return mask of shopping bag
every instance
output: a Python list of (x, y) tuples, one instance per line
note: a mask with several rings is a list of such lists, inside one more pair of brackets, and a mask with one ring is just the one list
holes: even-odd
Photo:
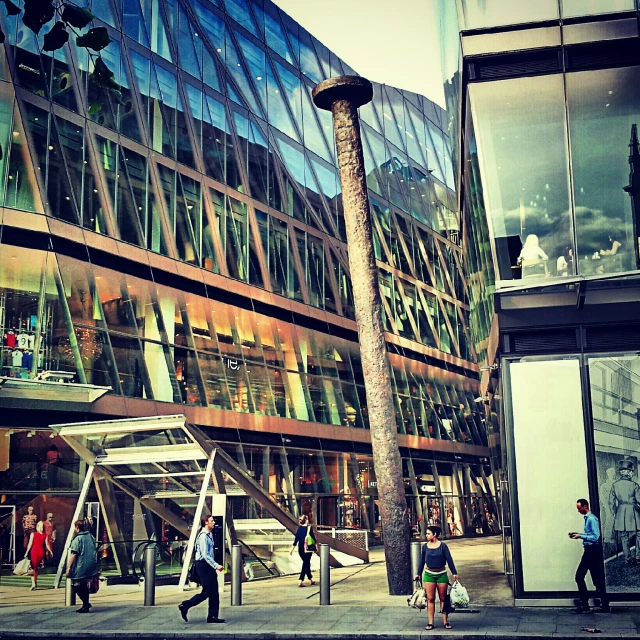
[(313, 536), (311, 530), (310, 524), (307, 529), (307, 534), (305, 538), (305, 544), (304, 542), (305, 552), (312, 553), (316, 552), (316, 541)]
[(14, 574), (20, 576), (27, 575), (31, 569), (31, 564), (29, 558), (25, 558), (17, 563), (13, 571)]
[(425, 609), (427, 604), (426, 595), (425, 589), (424, 589), (420, 580), (419, 579), (414, 581), (414, 591), (410, 598), (407, 599), (408, 606), (420, 610)]
[(456, 611), (451, 601), (450, 589), (446, 595), (441, 608), (441, 613), (448, 615)]
[(188, 577), (188, 581), (189, 583), (200, 584), (200, 578), (198, 573), (197, 566), (195, 562), (194, 561), (189, 570)]
[(450, 593), (451, 603), (454, 607), (461, 608), (465, 608), (469, 606), (469, 598), (467, 590), (457, 579), (453, 584)]
[(100, 585), (100, 573), (96, 573), (91, 579), (89, 582), (89, 592), (90, 594), (94, 594), (98, 593)]

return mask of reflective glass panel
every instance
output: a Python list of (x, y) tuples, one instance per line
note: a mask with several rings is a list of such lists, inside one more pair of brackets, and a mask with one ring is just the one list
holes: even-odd
[(568, 17), (594, 15), (606, 13), (612, 13), (618, 11), (635, 10), (634, 0), (561, 0), (561, 9), (563, 17)]
[[(640, 67), (625, 68), (567, 74), (566, 80), (573, 173), (578, 265), (580, 274), (588, 275), (633, 270), (636, 264), (635, 243), (633, 236), (633, 198), (625, 189), (629, 182), (629, 171), (640, 172), (640, 159), (638, 146), (637, 125), (640, 121)], [(640, 209), (640, 194), (635, 197), (636, 207)]]
[(594, 434), (606, 587), (609, 593), (628, 593), (637, 592), (638, 582), (633, 565), (640, 561), (640, 545), (631, 541), (640, 531), (640, 486), (638, 482), (638, 466), (640, 450), (640, 431), (638, 420), (640, 409), (640, 359), (635, 353), (615, 357), (589, 358), (589, 373), (591, 408), (594, 421)]
[(462, 0), (461, 4), (465, 29), (476, 29), (549, 20), (558, 18), (558, 0), (540, 0), (536, 2), (517, 2), (513, 0)]
[(495, 256), (501, 280), (538, 279), (572, 274), (574, 270), (568, 180), (566, 125), (562, 75), (542, 76), (471, 85), (470, 90), (487, 210), (495, 243)]

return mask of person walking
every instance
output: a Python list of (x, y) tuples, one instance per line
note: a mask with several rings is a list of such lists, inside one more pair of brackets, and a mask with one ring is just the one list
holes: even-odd
[(435, 603), (436, 589), (439, 595), (440, 605), (444, 629), (452, 629), (448, 621), (448, 613), (444, 607), (449, 581), (447, 571), (447, 565), (454, 576), (452, 580), (456, 581), (459, 577), (448, 546), (440, 540), (441, 528), (435, 525), (427, 528), (426, 534), (427, 542), (422, 548), (420, 562), (415, 580), (420, 580), (420, 574), (424, 571), (422, 578), (427, 600), (428, 625), (424, 628), (429, 631), (434, 629)]
[(299, 578), (298, 587), (305, 587), (304, 580), (307, 576), (311, 585), (316, 584), (312, 576), (310, 564), (313, 552), (307, 549), (306, 538), (310, 535), (313, 539), (313, 535), (307, 514), (303, 515), (299, 519), (299, 526), (296, 532), (292, 547), (290, 551), (291, 556), (297, 545), (299, 555), (302, 561), (302, 566)]
[(208, 599), (208, 608), (207, 623), (224, 623), (225, 619), (219, 618), (219, 610), (220, 600), (219, 596), (217, 572), (222, 572), (225, 568), (214, 560), (214, 541), (212, 533), (215, 523), (213, 516), (209, 515), (202, 518), (202, 529), (196, 538), (195, 551), (195, 564), (203, 591), (177, 606), (184, 621), (188, 622), (187, 614), (189, 609), (198, 605)]
[(82, 602), (82, 606), (76, 613), (89, 613), (92, 606), (89, 601), (89, 584), (98, 571), (97, 563), (96, 540), (88, 529), (85, 520), (78, 520), (74, 523), (75, 535), (70, 546), (66, 572), (67, 579), (71, 579), (73, 589)]
[(39, 570), (46, 557), (52, 557), (53, 552), (44, 528), (44, 523), (40, 521), (36, 524), (36, 529), (31, 533), (26, 552), (24, 557), (30, 559), (32, 569), (33, 570), (31, 591), (36, 590)]
[(588, 592), (585, 580), (586, 574), (590, 572), (597, 594), (601, 601), (601, 612), (610, 613), (609, 603), (605, 588), (602, 566), (602, 549), (600, 531), (600, 524), (597, 517), (590, 510), (589, 503), (585, 498), (577, 499), (576, 507), (579, 513), (584, 516), (584, 533), (570, 532), (569, 537), (575, 540), (583, 540), (583, 554), (575, 575), (575, 580), (579, 590), (580, 605), (572, 611), (576, 614), (581, 614), (590, 612)]

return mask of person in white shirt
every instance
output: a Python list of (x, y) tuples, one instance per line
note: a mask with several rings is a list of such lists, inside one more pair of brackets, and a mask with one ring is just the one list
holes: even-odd
[(548, 256), (540, 247), (538, 236), (534, 234), (529, 234), (526, 239), (519, 256), (518, 263), (522, 268), (522, 278), (541, 276), (548, 276), (547, 266)]

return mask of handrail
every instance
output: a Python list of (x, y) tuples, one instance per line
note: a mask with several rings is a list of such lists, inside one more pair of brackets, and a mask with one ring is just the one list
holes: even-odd
[(246, 547), (249, 551), (258, 561), (272, 576), (277, 574), (270, 569), (255, 553), (251, 548), (251, 547), (241, 540), (239, 538), (238, 542), (243, 546)]

